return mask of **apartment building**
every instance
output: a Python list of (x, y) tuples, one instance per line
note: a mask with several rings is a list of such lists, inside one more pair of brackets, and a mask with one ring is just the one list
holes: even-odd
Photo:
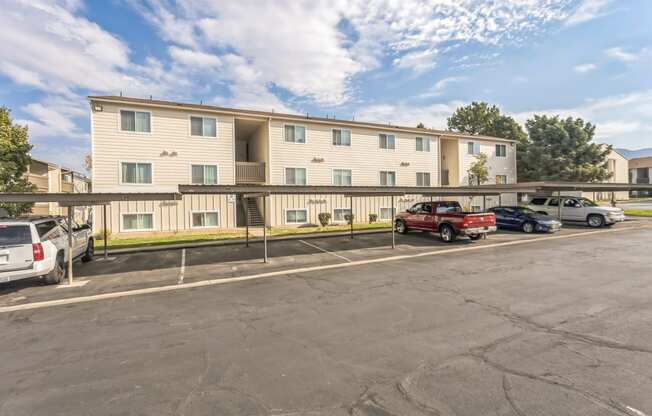
[[(604, 182), (608, 183), (629, 183), (629, 163), (628, 159), (616, 151), (612, 149), (607, 156), (607, 168), (610, 175), (611, 175), (609, 179)], [(611, 200), (612, 196), (612, 192), (583, 192), (582, 196), (598, 201), (604, 201)], [(629, 199), (629, 191), (621, 191), (619, 192), (614, 192), (613, 196), (615, 200), (625, 200)], [(607, 146), (606, 144), (602, 144), (603, 148)]]
[[(513, 141), (483, 136), (472, 136), (450, 132), (326, 118), (122, 97), (90, 97), (94, 192), (176, 192), (178, 184), (244, 184), (374, 186), (451, 186), (468, 185), (467, 171), (475, 156), (481, 152), (488, 155), (492, 183), (516, 183), (516, 149)], [(109, 226), (113, 234), (227, 229), (245, 225), (245, 202), (232, 195), (185, 195), (181, 201), (151, 202), (115, 202), (109, 208)], [(333, 222), (343, 222), (350, 211), (350, 200), (342, 195), (277, 195), (269, 197), (266, 212), (269, 226), (299, 226), (318, 223), (318, 213), (330, 212)], [(355, 222), (367, 222), (370, 214), (376, 214), (380, 220), (390, 221), (393, 216), (389, 197), (354, 198), (353, 211)], [(262, 201), (249, 200), (250, 224), (261, 220)], [(418, 195), (396, 198), (396, 210), (404, 209), (423, 198)], [(482, 197), (466, 203), (479, 209)]]
[[(629, 159), (629, 182), (637, 184), (648, 184), (652, 183), (651, 176), (652, 178), (652, 157), (643, 157), (639, 158), (635, 158)], [(644, 196), (649, 195), (649, 192), (644, 191), (644, 192), (633, 193), (637, 196)]]

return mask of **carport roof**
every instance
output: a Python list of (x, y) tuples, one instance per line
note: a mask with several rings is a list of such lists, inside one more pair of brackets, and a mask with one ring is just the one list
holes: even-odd
[(517, 187), (532, 188), (538, 191), (575, 191), (598, 192), (636, 191), (652, 191), (652, 184), (613, 183), (594, 183), (572, 182), (552, 182), (542, 181), (540, 182), (525, 182), (516, 184)]
[(65, 205), (100, 205), (114, 201), (152, 201), (181, 200), (181, 194), (177, 193), (0, 193), (0, 202), (9, 203), (56, 202)]

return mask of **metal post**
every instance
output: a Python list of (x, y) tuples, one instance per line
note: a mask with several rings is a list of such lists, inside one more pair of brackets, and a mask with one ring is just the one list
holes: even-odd
[(483, 211), (486, 211), (486, 195), (483, 195)]
[(103, 236), (104, 254), (104, 258), (105, 262), (108, 258), (107, 241), (108, 234), (107, 229), (107, 206), (105, 203), (103, 206)]
[(616, 203), (615, 194), (612, 190), (611, 195), (611, 206), (614, 207), (616, 206)]
[(560, 189), (557, 193), (558, 199), (558, 218), (561, 223), (562, 220), (562, 202), (561, 193)]
[(264, 250), (264, 263), (268, 263), (267, 239), (266, 226), (267, 219), (266, 212), (266, 195), (263, 195), (263, 228)]
[(392, 249), (396, 248), (395, 247), (395, 228), (394, 211), (395, 213), (394, 206), (394, 195), (392, 195), (391, 198), (391, 216), (392, 240)]
[(502, 206), (502, 194), (499, 194), (498, 197), (499, 206)]
[(352, 239), (354, 238), (353, 231), (353, 219), (354, 221), (353, 212), (353, 196), (350, 196), (350, 238)]
[(73, 280), (73, 234), (72, 217), (72, 213), (74, 209), (74, 206), (69, 206), (68, 209), (68, 262), (67, 266), (68, 270), (68, 284), (72, 286)]
[(242, 197), (241, 198), (245, 206), (245, 215), (246, 235), (245, 239), (246, 243), (246, 247), (249, 247), (249, 231), (248, 212), (248, 198)]

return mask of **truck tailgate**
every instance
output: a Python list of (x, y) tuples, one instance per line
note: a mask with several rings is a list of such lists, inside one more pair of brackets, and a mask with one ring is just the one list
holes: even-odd
[(491, 213), (470, 213), (466, 214), (464, 222), (466, 223), (468, 228), (473, 228), (493, 226), (496, 225), (496, 221), (495, 214)]

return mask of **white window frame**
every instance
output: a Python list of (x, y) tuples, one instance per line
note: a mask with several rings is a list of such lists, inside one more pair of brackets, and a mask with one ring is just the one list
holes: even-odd
[[(128, 233), (131, 232), (148, 232), (156, 230), (156, 219), (155, 214), (152, 210), (147, 212), (128, 212), (120, 214), (120, 232)], [(124, 229), (124, 215), (152, 215), (152, 229)]]
[[(418, 152), (424, 152), (428, 153), (431, 152), (433, 140), (429, 137), (425, 136), (415, 136), (415, 151)], [(422, 148), (420, 151), (417, 147), (417, 139), (421, 139), (422, 143)], [(423, 144), (427, 142), (428, 144), (428, 150), (423, 150)]]
[[(294, 166), (288, 166), (283, 168), (283, 181), (284, 185), (293, 186), (304, 186), (308, 185), (309, 181), (308, 180), (308, 170), (306, 167)], [(287, 181), (287, 169), (303, 169), (305, 172), (305, 180), (306, 178), (305, 184), (301, 185), (302, 184), (288, 184)]]
[[(352, 138), (352, 130), (347, 128), (332, 128), (331, 131), (331, 145), (335, 147), (342, 148), (351, 148), (352, 146), (353, 139)], [(349, 133), (349, 137), (350, 141), (348, 145), (341, 144), (337, 144), (333, 143), (333, 133), (335, 130), (344, 131), (348, 131)]]
[[(119, 132), (123, 133), (139, 135), (151, 135), (154, 130), (153, 115), (152, 111), (148, 110), (134, 108), (124, 107), (122, 108), (118, 108), (117, 117), (117, 127)], [(150, 117), (150, 132), (142, 132), (126, 130), (122, 130), (121, 119), (121, 111), (129, 111), (136, 112), (149, 113)]]
[[(379, 209), (378, 216), (378, 220), (381, 221), (393, 221), (394, 218), (396, 214), (397, 210), (394, 206), (394, 208), (387, 206), (389, 207), (380, 207)], [(390, 216), (390, 218), (382, 218), (382, 210), (386, 210), (384, 209), (390, 210), (390, 215), (393, 211), (393, 215)]]
[[(220, 218), (220, 214), (219, 210), (202, 210), (198, 211), (191, 211), (190, 214), (190, 224), (191, 228), (196, 229), (210, 229), (219, 228), (221, 223)], [(193, 223), (193, 215), (196, 214), (217, 214), (217, 225), (213, 226), (195, 226)]]
[[(505, 158), (507, 157), (507, 145), (505, 144), (495, 144), (495, 155), (496, 157)], [(504, 154), (505, 155), (498, 155), (498, 151), (497, 151), (499, 146), (501, 146), (505, 149)]]
[[(503, 183), (499, 183), (502, 184), (508, 184), (508, 176), (506, 175), (495, 175), (495, 179), (498, 179), (496, 178), (499, 177), (503, 177), (505, 178), (505, 182)], [(496, 184), (499, 184), (497, 180), (496, 181)]]
[[(189, 179), (188, 183), (194, 185), (206, 185), (205, 183), (201, 184), (193, 184), (192, 179), (192, 167), (195, 166), (215, 166), (216, 168), (216, 175), (217, 183), (215, 184), (219, 185), (220, 183), (220, 168), (218, 163), (210, 162), (190, 162), (189, 165), (188, 169), (189, 175)], [(206, 175), (205, 174), (205, 168), (204, 171), (204, 180)]]
[[(381, 132), (379, 132), (377, 136), (378, 142), (378, 147), (380, 150), (393, 152), (396, 151), (397, 143), (397, 138), (395, 133)], [(394, 137), (394, 147), (392, 148), (382, 148), (381, 146), (380, 137), (381, 135), (392, 136)]]
[[(476, 156), (482, 153), (480, 143), (473, 141), (467, 141), (466, 143), (467, 151), (466, 149), (466, 154), (472, 156)], [(473, 153), (469, 153), (468, 150), (469, 143), (470, 144), (472, 144), (473, 148)], [(475, 152), (476, 148), (477, 145), (477, 153)]]
[[(308, 141), (308, 129), (307, 125), (296, 123), (283, 123), (282, 138), (283, 136), (283, 143), (290, 144), (301, 145), (305, 145)], [(301, 127), (303, 127), (305, 132), (304, 137), (304, 142), (291, 141), (287, 141), (285, 135), (286, 130), (286, 126)], [(331, 143), (332, 141), (332, 136), (331, 138)]]
[(335, 178), (334, 174), (336, 170), (341, 170), (339, 171), (346, 170), (350, 171), (351, 175), (351, 184), (350, 186), (353, 186), (353, 169), (349, 168), (342, 168), (336, 167), (331, 169), (331, 176), (332, 182), (331, 182), (333, 186), (348, 186), (350, 185), (336, 185), (335, 182)]
[[(217, 139), (219, 135), (219, 121), (217, 117), (199, 115), (193, 114), (188, 114), (188, 133), (189, 137), (198, 138), (213, 139)], [(203, 119), (215, 119), (215, 136), (207, 136), (203, 135)], [(202, 135), (192, 135), (192, 122), (191, 120), (193, 117), (202, 119)]]
[[(427, 187), (433, 186), (432, 185), (432, 180), (431, 182), (432, 176), (430, 172), (415, 172), (415, 176), (416, 186)], [(426, 174), (428, 175), (429, 183), (428, 185), (420, 185), (418, 184), (418, 180), (419, 174)]]
[[(153, 186), (155, 182), (154, 169), (154, 162), (147, 160), (118, 160), (118, 177), (120, 185), (129, 186)], [(151, 183), (131, 183), (122, 181), (122, 163), (149, 164), (151, 167)]]
[[(378, 176), (378, 180), (379, 186), (388, 187), (397, 186), (397, 176), (396, 171), (390, 171), (386, 170), (384, 171), (379, 171)], [(381, 180), (382, 174), (384, 172), (390, 172), (394, 174), (394, 185), (383, 185)]]
[[(284, 224), (291, 225), (299, 225), (306, 224), (309, 222), (308, 213), (308, 209), (306, 208), (284, 208), (283, 211), (283, 218)], [(306, 221), (304, 222), (288, 222), (287, 219), (287, 212), (289, 211), (305, 211), (306, 215)]]
[(347, 223), (347, 221), (345, 218), (341, 220), (336, 220), (335, 217), (335, 211), (338, 210), (345, 210), (350, 212), (351, 214), (351, 207), (333, 207), (331, 214), (332, 222), (338, 224)]

